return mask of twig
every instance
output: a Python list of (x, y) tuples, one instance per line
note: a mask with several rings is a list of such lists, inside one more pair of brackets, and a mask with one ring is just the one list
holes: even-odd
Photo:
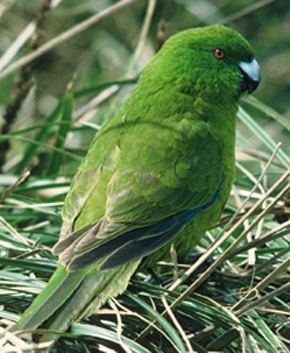
[[(115, 304), (124, 311), (125, 311), (125, 315), (128, 315), (136, 317), (140, 320), (145, 322), (146, 324), (151, 325), (152, 321), (149, 320), (143, 315), (138, 314), (136, 311), (132, 311), (127, 308), (121, 304), (117, 301), (115, 301)], [(173, 347), (175, 347), (174, 342), (172, 342), (170, 337), (161, 329), (160, 329), (158, 325), (156, 325), (153, 323), (151, 327), (153, 328), (163, 336), (170, 342), (172, 343)]]
[(134, 67), (140, 56), (143, 50), (145, 43), (147, 37), (156, 5), (156, 0), (149, 0), (147, 8), (139, 38), (138, 43), (134, 52), (130, 63), (128, 69), (127, 74), (129, 77), (134, 70)]
[(124, 7), (127, 6), (136, 1), (137, 0), (122, 0), (115, 4), (81, 22), (73, 27), (64, 32), (50, 40), (40, 47), (31, 53), (25, 56), (14, 63), (0, 73), (0, 79), (5, 78), (13, 72), (22, 67), (33, 61), (45, 53), (49, 51), (71, 38), (87, 29), (104, 18), (110, 15)]
[(116, 85), (112, 85), (112, 86), (105, 89), (100, 93), (93, 98), (87, 103), (83, 106), (79, 108), (75, 113), (74, 111), (73, 118), (74, 122), (78, 122), (82, 121), (83, 122), (87, 120), (87, 119), (83, 118), (86, 117), (88, 113), (93, 112), (95, 111), (96, 107), (105, 101), (110, 98), (115, 94), (117, 93), (120, 88), (120, 86)]
[(31, 37), (35, 31), (36, 27), (36, 25), (35, 21), (31, 21), (26, 27), (11, 45), (9, 46), (0, 59), (0, 71), (9, 64), (9, 63), (15, 56), (19, 51)]
[[(1, 55), (0, 62), (0, 71), (2, 71), (17, 54), (19, 51), (25, 44), (33, 35), (35, 32), (37, 28), (37, 20), (32, 20), (18, 36), (14, 42), (7, 48), (2, 56)], [(50, 8), (53, 9), (57, 7), (60, 3), (63, 0), (53, 0), (55, 1), (51, 1)], [(0, 9), (0, 18), (1, 16), (1, 7)], [(12, 5), (12, 1), (11, 0), (11, 4), (10, 7)], [(0, 5), (0, 6), (4, 6), (5, 5)]]
[(6, 11), (14, 4), (15, 0), (3, 0), (1, 4), (0, 5), (0, 20), (1, 18)]
[(163, 19), (161, 19), (158, 24), (157, 27), (156, 38), (156, 42), (155, 47), (157, 53), (161, 48), (165, 42), (168, 36), (167, 33), (168, 26), (168, 22)]
[[(156, 5), (156, 0), (148, 0), (147, 10), (144, 19), (142, 27), (137, 44), (125, 74), (124, 73), (124, 77), (130, 77), (134, 71), (134, 67), (140, 56), (144, 47), (146, 39), (148, 35), (149, 30), (152, 19)], [(118, 92), (121, 86), (116, 84), (109, 87), (97, 95), (75, 113), (73, 119), (76, 120), (86, 120), (90, 118), (95, 112), (96, 107), (101, 103), (110, 98)]]
[(283, 292), (290, 288), (290, 283), (285, 283), (285, 284), (278, 288), (272, 291), (266, 295), (258, 299), (257, 300), (243, 306), (234, 313), (238, 316), (239, 316), (246, 312), (250, 310), (255, 309), (260, 305), (263, 304), (273, 298), (278, 296), (279, 295)]
[(262, 0), (262, 1), (252, 4), (247, 7), (244, 8), (240, 11), (232, 15), (227, 17), (220, 21), (219, 22), (219, 23), (224, 24), (228, 24), (236, 21), (244, 17), (254, 13), (271, 4), (279, 0)]
[[(268, 154), (262, 152), (257, 150), (238, 149), (237, 151), (241, 153), (245, 154), (260, 161), (267, 162), (268, 162), (269, 158)], [(285, 168), (284, 164), (282, 164), (279, 160), (275, 160), (271, 163), (274, 165), (278, 167), (283, 169), (287, 169), (287, 167)]]
[[(170, 286), (169, 291), (173, 291), (191, 275), (212, 253), (234, 233), (255, 210), (259, 208), (266, 198), (278, 187), (289, 177), (290, 171), (285, 172), (273, 186), (268, 190), (263, 199), (258, 200), (256, 204), (247, 211), (243, 217), (239, 219), (237, 223), (233, 225), (233, 227), (219, 238), (216, 241), (207, 252), (202, 255), (194, 264), (191, 268), (184, 273), (181, 277)], [(243, 237), (247, 234), (249, 228), (253, 228), (256, 224), (274, 204), (278, 201), (277, 196), (274, 201), (264, 210), (261, 213), (251, 225), (251, 226), (242, 233)], [(212, 264), (208, 270), (214, 266), (215, 269), (224, 258), (231, 249), (235, 247), (240, 240), (241, 235), (220, 258)], [(288, 184), (285, 191), (283, 188), (283, 194), (279, 193), (280, 198), (290, 189)], [(188, 290), (192, 290), (189, 286)]]
[(281, 315), (288, 317), (290, 317), (290, 312), (288, 311), (278, 310), (273, 308), (263, 307), (259, 307), (261, 308), (256, 308), (256, 311), (266, 313)]
[(36, 229), (40, 229), (46, 227), (50, 224), (50, 221), (46, 220), (44, 221), (43, 221), (33, 225), (25, 227), (23, 230), (27, 232), (35, 231)]
[[(11, 102), (5, 107), (5, 111), (3, 117), (4, 123), (1, 129), (1, 134), (5, 135), (9, 132), (17, 116), (19, 110), (28, 94), (33, 86), (33, 82), (31, 78), (35, 63), (31, 63), (22, 67), (20, 74), (15, 83), (14, 91), (14, 96)], [(12, 58), (31, 36), (30, 47), (33, 50), (37, 48), (42, 37), (44, 24), (50, 9), (52, 8), (51, 4), (53, 0), (43, 0), (41, 6), (37, 12), (35, 20), (27, 27), (25, 32), (20, 35), (12, 47), (9, 48), (7, 56), (2, 59), (2, 69), (6, 64)], [(5, 164), (7, 151), (10, 149), (10, 140), (6, 139), (0, 143), (1, 156), (0, 157), (0, 169)]]
[(180, 334), (184, 341), (187, 347), (188, 351), (188, 353), (192, 353), (194, 352), (190, 342), (187, 336), (182, 327), (176, 318), (169, 305), (167, 302), (166, 298), (163, 294), (161, 297), (161, 299), (163, 304), (165, 308), (165, 309), (169, 315), (169, 316)]
[(2, 226), (8, 231), (12, 237), (13, 238), (27, 245), (34, 245), (35, 243), (36, 242), (23, 236), (11, 225), (1, 216), (0, 217), (0, 227), (2, 223)]
[(290, 247), (288, 246), (287, 246), (281, 250), (265, 262), (266, 263), (261, 264), (255, 268), (255, 272), (261, 274), (261, 273), (265, 273), (267, 272), (267, 268), (271, 267), (271, 265), (275, 265), (276, 264), (278, 259), (283, 257), (288, 254), (289, 254), (290, 250)]
[(253, 295), (254, 295), (259, 292), (276, 279), (279, 274), (284, 272), (287, 271), (287, 270), (290, 265), (290, 259), (288, 259), (276, 268), (264, 278), (253, 288), (239, 301), (233, 305), (232, 310), (232, 311), (237, 312), (241, 309), (247, 300)]
[(116, 299), (112, 298), (111, 299), (109, 302), (110, 305), (115, 313), (117, 320), (117, 327), (116, 331), (119, 343), (123, 350), (127, 353), (133, 353), (131, 349), (126, 345), (122, 339), (122, 320), (121, 315), (117, 306), (115, 302), (116, 302)]
[[(239, 333), (241, 337), (242, 343), (242, 353), (246, 353), (246, 345), (245, 340), (246, 334), (245, 336), (245, 331), (241, 323), (236, 314), (231, 311), (226, 307), (217, 302), (211, 298), (204, 296), (199, 294), (198, 296), (209, 302), (210, 304), (214, 306), (220, 311), (224, 312), (232, 321), (233, 325)], [(206, 347), (209, 348), (214, 348), (214, 345), (210, 344), (210, 347)]]
[(228, 257), (231, 257), (241, 253), (252, 248), (264, 245), (266, 243), (277, 239), (289, 233), (289, 229), (288, 228), (286, 228), (290, 226), (290, 220), (286, 222), (273, 229), (272, 229), (268, 232), (262, 237), (258, 239), (256, 239), (252, 241), (247, 244), (236, 249), (231, 253), (228, 254)]
[(271, 156), (267, 162), (265, 167), (258, 179), (253, 179), (253, 176), (244, 168), (238, 163), (237, 162), (237, 166), (242, 170), (245, 175), (255, 183), (253, 187), (245, 199), (239, 207), (237, 211), (233, 214), (232, 218), (228, 221), (227, 227), (229, 227), (237, 217), (240, 212), (243, 211), (246, 205), (257, 188), (259, 188), (262, 194), (264, 194), (264, 190), (262, 186), (261, 187), (261, 182), (270, 166), (273, 162), (282, 144), (278, 143), (275, 148)]
[[(277, 207), (273, 207), (273, 209), (269, 210), (270, 213), (274, 215), (284, 213), (288, 215), (290, 215), (290, 207), (286, 208), (279, 206), (275, 206)], [(214, 228), (222, 226), (228, 224), (228, 223), (232, 217), (232, 215), (228, 215), (222, 217), (219, 222), (212, 226), (210, 229), (214, 229)], [(242, 212), (237, 215), (237, 219), (239, 219), (245, 215), (248, 210), (248, 208), (246, 208), (244, 212)], [(258, 214), (261, 210), (262, 209), (258, 209), (254, 211), (253, 214), (254, 215)]]
[(30, 171), (28, 170), (26, 170), (16, 181), (5, 190), (0, 198), (0, 203), (3, 203), (8, 196), (22, 183), (30, 176)]

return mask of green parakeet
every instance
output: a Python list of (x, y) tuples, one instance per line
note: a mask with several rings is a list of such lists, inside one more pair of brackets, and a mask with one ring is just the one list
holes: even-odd
[[(260, 80), (260, 70), (247, 41), (235, 31), (220, 25), (185, 30), (171, 37), (145, 68), (133, 92), (114, 117), (108, 120), (97, 134), (73, 181), (63, 208), (63, 225), (60, 239), (52, 251), (59, 256), (59, 266), (47, 285), (23, 315), (13, 330), (44, 328), (51, 330), (65, 331), (72, 323), (100, 307), (109, 297), (116, 296), (125, 290), (132, 275), (143, 259), (143, 266), (150, 266), (167, 255), (173, 242), (179, 256), (184, 256), (190, 253), (206, 230), (217, 221), (228, 198), (234, 174), (235, 158), (234, 154), (236, 115), (240, 96), (246, 91), (250, 93), (256, 89)], [(45, 336), (41, 340), (52, 338)]]

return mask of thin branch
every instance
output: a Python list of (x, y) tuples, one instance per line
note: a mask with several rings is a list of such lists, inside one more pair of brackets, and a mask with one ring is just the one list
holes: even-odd
[[(237, 161), (237, 165), (247, 177), (255, 183), (253, 187), (245, 199), (239, 207), (237, 211), (236, 211), (228, 222), (227, 227), (229, 227), (237, 218), (240, 212), (244, 211), (244, 209), (249, 200), (256, 190), (258, 187), (263, 195), (265, 194), (265, 193), (263, 188), (261, 184), (261, 182), (266, 174), (266, 173), (273, 162), (282, 144), (278, 143), (275, 148), (271, 156), (267, 162), (265, 167), (258, 179), (253, 178), (253, 176), (244, 168)], [(244, 220), (247, 221), (247, 218)]]
[(5, 78), (13, 72), (22, 67), (33, 61), (45, 53), (49, 51), (87, 29), (104, 18), (114, 13), (122, 8), (131, 4), (137, 0), (123, 0), (92, 16), (50, 40), (33, 52), (25, 56), (14, 63), (0, 73), (0, 79)]
[(169, 316), (180, 334), (184, 341), (187, 347), (188, 351), (188, 353), (192, 353), (194, 352), (189, 339), (172, 311), (164, 295), (162, 295), (161, 298), (163, 304), (165, 308), (165, 309), (169, 315)]
[(2, 3), (0, 5), (0, 20), (1, 18), (7, 10), (9, 10), (10, 6), (11, 8), (15, 1), (16, 0), (2, 0)]
[[(141, 30), (137, 44), (125, 74), (124, 77), (130, 77), (134, 71), (134, 67), (140, 56), (144, 47), (146, 39), (147, 38), (156, 5), (156, 0), (149, 0), (148, 3), (146, 12)], [(93, 98), (75, 113), (73, 119), (82, 121), (90, 119), (95, 112), (98, 105), (114, 95), (120, 90), (120, 86), (116, 84), (111, 86), (107, 88), (102, 92)]]
[[(32, 20), (18, 36), (12, 44), (7, 48), (2, 56), (1, 55), (0, 62), (0, 71), (2, 71), (17, 54), (19, 51), (25, 44), (33, 35), (34, 34), (37, 27), (37, 24), (35, 20)], [(50, 8), (53, 9), (57, 7), (60, 3), (63, 0), (54, 0), (56, 1), (51, 1)], [(0, 11), (0, 18), (1, 16), (1, 9)], [(0, 5), (0, 6), (4, 6), (5, 5)]]
[(241, 253), (252, 248), (264, 245), (266, 243), (277, 239), (289, 233), (290, 220), (286, 222), (281, 224), (277, 227), (273, 229), (272, 229), (268, 232), (262, 237), (258, 239), (255, 239), (247, 244), (236, 249), (231, 253), (228, 254), (228, 257), (231, 257)]
[(138, 43), (132, 57), (126, 76), (130, 76), (133, 71), (134, 71), (134, 67), (140, 56), (143, 50), (145, 43), (149, 30), (156, 5), (156, 0), (149, 0), (148, 3), (146, 12), (139, 38)]
[(9, 223), (1, 216), (0, 217), (0, 225), (2, 225), (2, 228), (6, 229), (7, 232), (11, 235), (12, 239), (16, 239), (18, 241), (22, 242), (23, 244), (30, 245), (34, 245), (35, 243), (35, 241), (27, 238), (23, 236)]
[(109, 303), (115, 313), (117, 320), (117, 325), (116, 332), (118, 339), (120, 345), (126, 353), (133, 353), (129, 346), (125, 344), (122, 338), (122, 320), (120, 312), (116, 304), (116, 300), (113, 298), (110, 299)]
[(279, 0), (263, 0), (256, 3), (252, 4), (247, 7), (244, 8), (240, 11), (219, 21), (219, 23), (224, 24), (228, 24), (236, 21), (244, 17), (254, 13), (271, 4)]
[[(264, 162), (268, 162), (269, 159), (268, 154), (262, 152), (257, 150), (237, 149), (238, 154), (241, 153), (246, 155), (250, 157), (258, 160)], [(282, 169), (287, 169), (287, 167), (285, 168), (284, 164), (282, 164), (279, 160), (275, 160), (271, 163), (274, 165)]]
[(258, 299), (252, 302), (241, 307), (237, 310), (235, 314), (238, 316), (239, 316), (246, 312), (250, 310), (255, 309), (262, 304), (263, 304), (273, 298), (275, 298), (283, 292), (290, 288), (290, 283), (285, 283), (285, 284)]
[(79, 108), (76, 112), (73, 113), (73, 121), (78, 122), (83, 122), (87, 120), (91, 117), (91, 112), (93, 115), (95, 111), (97, 107), (97, 106), (101, 104), (118, 92), (120, 88), (120, 86), (116, 85), (112, 85), (104, 90), (93, 98), (87, 103)]
[(281, 264), (265, 277), (242, 298), (238, 302), (233, 305), (232, 310), (236, 312), (238, 312), (243, 306), (246, 302), (248, 300), (254, 295), (258, 293), (276, 279), (278, 275), (284, 272), (289, 268), (290, 264), (290, 259), (288, 259)]
[[(42, 0), (42, 2), (36, 13), (35, 20), (26, 29), (26, 31), (22, 32), (12, 46), (6, 51), (7, 56), (2, 57), (2, 68), (7, 64), (26, 42), (30, 37), (29, 47), (32, 51), (39, 47), (39, 44), (44, 32), (44, 25), (51, 9), (59, 4), (60, 0), (56, 1), (48, 0)], [(6, 105), (3, 117), (4, 122), (1, 128), (1, 134), (3, 135), (8, 134), (17, 117), (18, 112), (33, 86), (32, 74), (35, 66), (35, 61), (22, 67), (19, 75), (14, 84), (14, 93), (11, 101)], [(1, 156), (0, 157), (0, 166), (2, 169), (6, 162), (6, 155), (10, 147), (10, 140), (5, 140), (0, 143)]]
[(16, 181), (5, 190), (4, 191), (0, 197), (0, 203), (3, 203), (8, 196), (22, 183), (30, 176), (30, 172), (31, 171), (27, 170), (23, 172), (22, 175), (20, 175)]
[(275, 265), (280, 258), (282, 258), (290, 252), (290, 247), (288, 246), (285, 247), (265, 262), (261, 264), (255, 268), (255, 272), (261, 274), (266, 273), (268, 268), (272, 266), (272, 265), (275, 266)]
[[(199, 294), (198, 296), (209, 302), (209, 303), (215, 307), (220, 311), (224, 312), (232, 321), (232, 324), (236, 329), (239, 333), (241, 338), (242, 344), (242, 353), (247, 353), (246, 349), (245, 336), (245, 331), (242, 324), (241, 323), (236, 314), (231, 311), (226, 307), (217, 302), (213, 299)], [(212, 348), (215, 346), (210, 343), (210, 347), (206, 347), (208, 348)]]
[(32, 36), (35, 31), (36, 27), (36, 25), (35, 21), (31, 21), (26, 27), (4, 53), (0, 59), (0, 71), (2, 71), (9, 63), (15, 56), (19, 51)]
[[(289, 177), (290, 171), (286, 171), (278, 180), (267, 192), (264, 197), (258, 200), (256, 204), (255, 204), (245, 213), (243, 217), (238, 220), (229, 231), (225, 232), (222, 236), (218, 238), (208, 251), (201, 256), (194, 264), (191, 268), (184, 273), (181, 277), (170, 286), (169, 291), (173, 291), (190, 276), (191, 276), (194, 271), (222, 244), (244, 223), (245, 219), (248, 219), (251, 214), (263, 204), (264, 200), (278, 187)], [(250, 228), (252, 229), (256, 224), (265, 214), (268, 210), (270, 205), (273, 206), (277, 202), (277, 198), (275, 198), (275, 202), (273, 202), (264, 210), (261, 213), (251, 225), (251, 226), (242, 233), (243, 237), (246, 235)], [(241, 240), (238, 238), (230, 247), (211, 267), (214, 265), (214, 269), (219, 264), (215, 263), (218, 261), (222, 261), (229, 251), (231, 251), (237, 244)], [(287, 188), (283, 190), (283, 194), (287, 192), (290, 186), (288, 184)]]

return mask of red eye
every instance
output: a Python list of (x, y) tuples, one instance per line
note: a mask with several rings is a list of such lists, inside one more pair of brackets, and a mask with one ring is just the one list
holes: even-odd
[(224, 58), (225, 54), (223, 50), (218, 48), (216, 50), (215, 48), (214, 54), (216, 58), (220, 60)]

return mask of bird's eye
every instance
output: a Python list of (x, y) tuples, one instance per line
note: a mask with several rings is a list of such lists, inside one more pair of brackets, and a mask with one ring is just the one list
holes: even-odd
[(223, 59), (225, 55), (224, 51), (221, 49), (218, 48), (214, 50), (214, 56), (219, 60)]

